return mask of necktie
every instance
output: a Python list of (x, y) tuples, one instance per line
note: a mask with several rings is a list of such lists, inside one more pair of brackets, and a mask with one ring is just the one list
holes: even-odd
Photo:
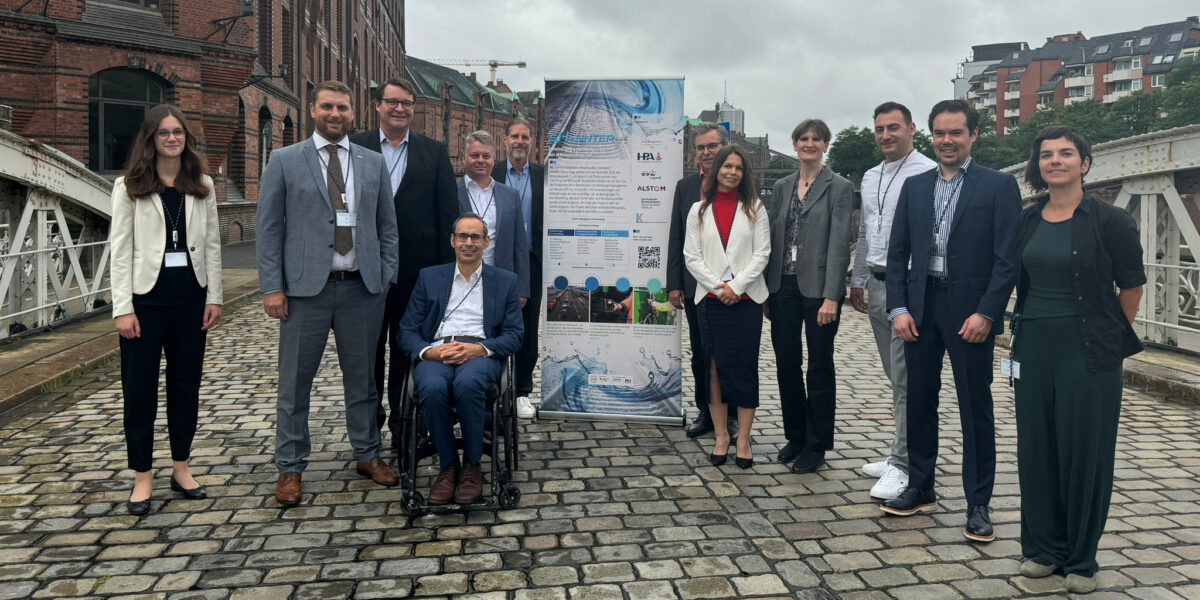
[[(325, 147), (329, 156), (327, 167), (327, 183), (330, 199), (335, 212), (335, 218), (337, 212), (347, 208), (343, 200), (345, 187), (340, 160), (336, 145), (330, 144)], [(353, 248), (353, 237), (351, 227), (335, 225), (334, 240), (334, 250), (340, 254), (345, 255)]]

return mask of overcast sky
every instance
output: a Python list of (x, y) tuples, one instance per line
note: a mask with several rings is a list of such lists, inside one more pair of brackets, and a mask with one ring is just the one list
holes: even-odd
[[(789, 131), (803, 118), (824, 118), (834, 132), (851, 125), (870, 126), (872, 108), (885, 99), (906, 103), (920, 124), (934, 102), (953, 96), (951, 79), (972, 45), (1021, 41), (1038, 48), (1048, 36), (1079, 31), (1090, 37), (1183, 20), (1200, 12), (1195, 0), (1088, 1), (1020, 0), (821, 1), (601, 0), (505, 0), (486, 2), (459, 0), (422, 0), (406, 2), (407, 53), (420, 58), (525, 60), (527, 69), (501, 68), (498, 76), (516, 90), (542, 89), (545, 78), (685, 76), (686, 113), (692, 118), (721, 100), (725, 83), (729, 102), (744, 110), (747, 136), (769, 135), (773, 149), (791, 154)], [(463, 72), (475, 71), (486, 84), (488, 67), (456, 67)]]

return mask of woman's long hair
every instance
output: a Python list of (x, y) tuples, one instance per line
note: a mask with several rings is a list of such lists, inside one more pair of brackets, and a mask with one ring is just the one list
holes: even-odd
[(747, 152), (737, 144), (729, 144), (720, 150), (713, 160), (713, 166), (710, 172), (705, 175), (701, 192), (702, 197), (698, 214), (701, 224), (704, 215), (715, 198), (717, 191), (717, 177), (721, 168), (730, 156), (734, 154), (740, 157), (743, 163), (743, 176), (737, 188), (738, 199), (743, 211), (753, 224), (755, 220), (758, 197), (757, 190), (754, 183), (755, 179)]
[(167, 188), (158, 175), (155, 138), (163, 118), (172, 117), (178, 119), (185, 134), (180, 170), (173, 185), (181, 193), (201, 197), (207, 196), (210, 191), (203, 178), (206, 173), (206, 160), (196, 147), (196, 139), (181, 111), (173, 105), (161, 104), (153, 107), (147, 111), (131, 150), (124, 182), (128, 195), (134, 199), (148, 196), (153, 193), (160, 193)]

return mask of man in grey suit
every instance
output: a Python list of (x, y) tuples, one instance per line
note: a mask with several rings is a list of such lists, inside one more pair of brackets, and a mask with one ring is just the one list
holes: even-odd
[(383, 485), (396, 485), (396, 475), (380, 457), (380, 435), (375, 418), (378, 399), (372, 372), (376, 339), (381, 326), (387, 290), (394, 281), (398, 262), (398, 233), (388, 172), (381, 155), (351, 143), (346, 136), (354, 119), (349, 88), (338, 81), (319, 83), (312, 92), (310, 113), (316, 129), (312, 138), (274, 152), (261, 179), (257, 217), (257, 261), (264, 308), (269, 317), (280, 319), (277, 414), (276, 464), (279, 474), (275, 499), (283, 506), (294, 506), (301, 501), (301, 479), (310, 451), (308, 420), (311, 387), (332, 328), (342, 373), (348, 435), (356, 460), (356, 472)]
[[(769, 209), (772, 236), (770, 257), (765, 276), (770, 295), (766, 308), (771, 322), (771, 334), (776, 360), (786, 444), (777, 455), (780, 462), (795, 461), (790, 469), (794, 473), (816, 472), (824, 462), (824, 453), (833, 447), (836, 404), (836, 382), (833, 353), (849, 264), (852, 238), (853, 186), (822, 163), (832, 133), (823, 121), (810, 119), (799, 124), (792, 133), (793, 145), (801, 162), (799, 171), (775, 183)], [(806, 390), (802, 354), (806, 348), (808, 353)], [(802, 330), (806, 338), (803, 347), (800, 340)]]
[(481, 216), (491, 236), (491, 244), (484, 250), (483, 263), (513, 272), (517, 275), (518, 281), (517, 287), (523, 308), (530, 297), (529, 239), (526, 233), (518, 191), (493, 179), (492, 172), (494, 165), (494, 140), (488, 132), (479, 130), (465, 137), (463, 159), (466, 176), (457, 183), (459, 206), (462, 213), (473, 213)]

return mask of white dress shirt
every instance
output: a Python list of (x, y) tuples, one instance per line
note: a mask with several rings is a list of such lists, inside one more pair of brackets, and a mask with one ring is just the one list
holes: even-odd
[[(878, 272), (886, 270), (888, 247), (894, 215), (901, 189), (907, 178), (931, 170), (937, 166), (935, 162), (914, 149), (905, 157), (896, 161), (880, 163), (865, 173), (861, 185), (862, 202), (858, 238), (851, 281), (851, 288), (865, 288), (870, 272)], [(882, 236), (883, 244), (871, 244), (872, 237)]]
[[(434, 342), (421, 351), (420, 355), (422, 359), (428, 350), (443, 343), (441, 338), (453, 336), (469, 336), (482, 339), (486, 338), (484, 324), (484, 310), (482, 277), (483, 265), (478, 266), (469, 278), (463, 275), (461, 264), (456, 263), (456, 268), (452, 281), (450, 294), (443, 315), (443, 320), (436, 333)], [(485, 347), (488, 357), (493, 353)]]
[(463, 176), (470, 201), (471, 210), (482, 217), (487, 228), (491, 241), (483, 254), (483, 262), (494, 267), (494, 253), (499, 232), (497, 230), (497, 211), (494, 200), (494, 180), (489, 178), (487, 188), (482, 188), (468, 177)]
[[(338, 159), (341, 163), (343, 179), (345, 184), (346, 208), (352, 214), (356, 214), (356, 197), (354, 189), (354, 176), (351, 158), (349, 137), (344, 137), (336, 143), (323, 138), (319, 133), (314, 132), (312, 138), (316, 147), (321, 171), (320, 181), (327, 182), (328, 164), (328, 152), (325, 147), (332, 144), (337, 146)], [(342, 255), (335, 251), (333, 254), (332, 271), (353, 271), (359, 269), (356, 258), (357, 238), (357, 227), (352, 227), (351, 232), (355, 243), (348, 253)], [(330, 194), (338, 193), (338, 190), (329, 190)]]
[(380, 141), (381, 153), (385, 160), (385, 164), (389, 171), (393, 197), (395, 195), (403, 178), (407, 167), (410, 132), (406, 132), (404, 139), (398, 146), (393, 147), (384, 133), (380, 129)]

